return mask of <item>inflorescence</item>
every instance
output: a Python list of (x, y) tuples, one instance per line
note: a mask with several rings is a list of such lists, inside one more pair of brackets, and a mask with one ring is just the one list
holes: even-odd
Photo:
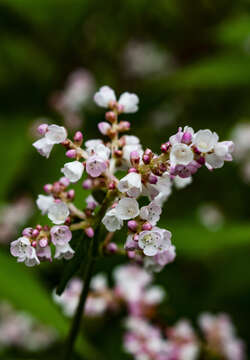
[[(110, 87), (104, 86), (95, 94), (94, 99), (97, 105), (106, 109), (105, 120), (98, 124), (98, 129), (105, 137), (105, 141), (98, 139), (88, 140), (83, 144), (84, 137), (80, 130), (76, 132), (72, 140), (68, 138), (66, 129), (60, 126), (43, 124), (39, 126), (38, 131), (42, 137), (33, 144), (40, 154), (48, 158), (55, 144), (62, 144), (70, 161), (65, 163), (61, 170), (63, 176), (56, 182), (44, 186), (45, 195), (38, 195), (37, 205), (43, 214), (48, 216), (54, 226), (44, 226), (38, 225), (34, 228), (24, 228), (21, 237), (11, 243), (11, 254), (28, 266), (38, 265), (43, 260), (52, 261), (52, 252), (56, 259), (71, 259), (75, 252), (70, 245), (73, 231), (82, 230), (88, 238), (93, 238), (100, 223), (104, 224), (108, 233), (100, 248), (103, 253), (123, 253), (152, 271), (159, 271), (175, 258), (175, 246), (171, 243), (171, 232), (157, 226), (162, 210), (162, 206), (169, 196), (174, 185), (178, 188), (183, 188), (192, 181), (192, 176), (204, 165), (210, 170), (222, 167), (225, 161), (231, 161), (234, 146), (232, 141), (219, 142), (218, 134), (209, 130), (200, 130), (196, 132), (190, 127), (179, 128), (177, 133), (169, 138), (162, 146), (158, 155), (149, 148), (144, 150), (137, 136), (124, 135), (130, 128), (130, 122), (118, 119), (124, 114), (137, 112), (139, 100), (137, 95), (126, 92), (117, 100), (115, 93)], [(70, 184), (83, 180), (82, 187), (91, 191), (91, 195), (86, 200), (85, 209), (78, 209), (74, 203), (75, 191), (69, 188)], [(113, 233), (125, 226), (127, 226), (127, 238), (123, 249), (111, 241)], [(95, 196), (97, 191), (102, 191), (105, 199), (100, 203)], [(148, 204), (140, 207), (138, 200), (141, 196), (148, 199)], [(117, 176), (124, 171), (124, 177)], [(50, 250), (54, 244), (55, 252)]]

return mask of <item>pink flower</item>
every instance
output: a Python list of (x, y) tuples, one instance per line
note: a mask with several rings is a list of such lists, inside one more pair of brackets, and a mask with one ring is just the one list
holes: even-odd
[(72, 235), (72, 234), (68, 226), (64, 225), (60, 226), (54, 226), (52, 227), (50, 232), (51, 236), (51, 240), (54, 245), (57, 246), (57, 245), (62, 246), (66, 244), (71, 241)]

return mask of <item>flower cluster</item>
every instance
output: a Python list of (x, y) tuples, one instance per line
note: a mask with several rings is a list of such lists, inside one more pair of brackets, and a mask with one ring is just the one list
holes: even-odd
[[(142, 316), (153, 313), (156, 306), (162, 301), (165, 296), (164, 290), (160, 286), (152, 285), (152, 275), (140, 267), (134, 264), (130, 264), (117, 267), (113, 273), (114, 283), (113, 288), (109, 287), (107, 277), (103, 274), (98, 274), (91, 279), (90, 290), (86, 303), (85, 310), (85, 316), (95, 317), (100, 316), (108, 311), (113, 312), (125, 306), (131, 316)], [(82, 289), (84, 285), (82, 281), (78, 278), (73, 278), (61, 296), (59, 296), (53, 293), (53, 297), (56, 303), (60, 305), (63, 311), (66, 316), (73, 316), (77, 306)]]
[[(116, 267), (113, 273), (114, 283), (113, 287), (109, 287), (107, 279), (103, 274), (98, 274), (92, 278), (89, 294), (87, 298), (84, 315), (88, 317), (98, 317), (121, 310), (125, 307), (126, 313), (124, 343), (124, 349), (138, 360), (144, 359), (149, 360), (198, 360), (201, 353), (206, 353), (219, 359), (232, 360), (244, 360), (244, 343), (236, 337), (234, 328), (229, 317), (224, 314), (214, 315), (206, 313), (200, 315), (199, 322), (202, 337), (198, 336), (189, 321), (185, 319), (180, 320), (173, 326), (165, 325), (159, 316), (157, 307), (161, 304), (165, 297), (163, 288), (152, 284), (152, 275), (138, 265), (129, 264)], [(75, 277), (69, 284), (61, 296), (53, 294), (55, 302), (59, 304), (66, 316), (72, 316), (76, 309), (84, 282)]]
[(31, 316), (26, 313), (16, 311), (9, 303), (1, 302), (0, 305), (0, 349), (8, 347), (15, 348), (22, 348), (26, 350), (34, 351), (43, 350), (51, 345), (57, 338), (56, 332), (52, 329), (39, 324)]
[[(220, 142), (217, 134), (208, 130), (200, 130), (196, 132), (190, 127), (181, 128), (162, 145), (159, 154), (154, 153), (150, 148), (143, 150), (138, 137), (123, 134), (130, 129), (130, 122), (117, 119), (125, 113), (135, 113), (138, 109), (139, 100), (136, 94), (125, 92), (117, 99), (114, 90), (107, 86), (102, 86), (94, 96), (95, 104), (107, 109), (104, 120), (97, 127), (106, 140), (96, 139), (85, 141), (82, 133), (77, 131), (71, 141), (67, 136), (67, 131), (63, 126), (42, 124), (37, 128), (42, 137), (33, 144), (40, 154), (48, 158), (55, 144), (62, 144), (66, 150), (66, 156), (70, 159), (61, 169), (63, 176), (53, 184), (45, 184), (44, 189), (46, 195), (38, 195), (37, 204), (42, 213), (47, 215), (54, 226), (38, 226), (34, 229), (28, 228), (24, 230), (23, 236), (11, 244), (11, 253), (20, 261), (29, 266), (36, 265), (42, 260), (51, 260), (51, 243), (56, 247), (55, 258), (69, 259), (75, 254), (70, 245), (71, 231), (81, 230), (90, 238), (94, 238), (96, 228), (102, 223), (110, 234), (99, 248), (104, 252), (121, 252), (153, 271), (159, 271), (167, 264), (175, 259), (175, 247), (171, 241), (171, 234), (168, 230), (160, 228), (157, 224), (160, 218), (163, 204), (171, 193), (173, 184), (182, 189), (191, 182), (193, 174), (204, 165), (210, 170), (221, 167), (225, 161), (232, 160), (233, 143), (229, 141)], [(92, 195), (86, 201), (86, 208), (80, 209), (74, 205), (75, 191), (68, 188), (71, 184), (82, 180), (82, 187), (91, 191)], [(115, 243), (110, 242), (113, 233), (120, 230), (123, 226), (127, 226), (127, 237), (123, 250)], [(103, 200), (98, 202), (96, 195), (98, 191), (104, 194)], [(142, 207), (139, 199), (143, 197), (148, 202)]]

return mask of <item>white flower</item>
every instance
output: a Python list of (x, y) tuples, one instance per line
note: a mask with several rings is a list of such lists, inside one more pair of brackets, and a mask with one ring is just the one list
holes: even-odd
[(53, 256), (57, 259), (61, 259), (63, 258), (67, 260), (71, 259), (74, 255), (75, 252), (67, 242), (66, 244), (62, 245), (57, 245), (56, 248), (55, 256)]
[(11, 243), (11, 247), (10, 249), (12, 256), (17, 257), (17, 261), (20, 262), (25, 262), (26, 265), (31, 267), (32, 266), (38, 265), (40, 262), (36, 254), (35, 248), (32, 247), (30, 242), (28, 238), (26, 237), (21, 237)]
[(66, 140), (67, 136), (67, 133), (65, 128), (61, 126), (55, 125), (50, 125), (49, 127), (48, 125), (48, 130), (45, 134), (45, 138), (49, 144), (59, 144)]
[(96, 94), (95, 92), (94, 99), (95, 103), (99, 106), (104, 108), (108, 107), (110, 102), (116, 101), (116, 96), (114, 90), (108, 86), (102, 86)]
[(146, 290), (146, 291), (144, 295), (144, 301), (148, 304), (152, 304), (152, 305), (160, 303), (164, 299), (165, 295), (164, 289), (160, 286), (153, 286)]
[(170, 154), (170, 159), (171, 165), (175, 165), (179, 164), (186, 165), (190, 163), (193, 160), (194, 156), (193, 152), (191, 148), (185, 144), (179, 143), (177, 143), (172, 146)]
[(48, 216), (49, 218), (54, 224), (59, 225), (64, 223), (69, 215), (69, 210), (67, 205), (63, 202), (58, 202), (60, 203), (55, 203), (51, 205), (48, 212)]
[(210, 153), (212, 154), (206, 154), (205, 158), (206, 160), (206, 165), (210, 168), (214, 169), (223, 167), (224, 163), (224, 159), (223, 158), (218, 156), (214, 153)]
[(139, 196), (142, 190), (141, 175), (137, 173), (131, 172), (133, 173), (130, 173), (121, 179), (118, 184), (118, 190), (123, 193), (127, 193), (130, 196), (136, 198)]
[(122, 228), (123, 224), (123, 221), (118, 217), (115, 207), (114, 209), (108, 210), (102, 220), (102, 222), (105, 226), (106, 228), (109, 232), (113, 232)]
[(140, 217), (145, 220), (146, 220), (152, 224), (153, 225), (154, 225), (159, 221), (162, 210), (160, 206), (156, 203), (155, 202), (151, 202), (149, 205), (145, 206), (140, 209)]
[(37, 201), (36, 199), (36, 203), (38, 207), (41, 211), (43, 215), (47, 213), (50, 207), (54, 202), (54, 200), (53, 196), (39, 195)]
[(157, 227), (155, 227), (150, 231), (142, 231), (139, 235), (138, 245), (143, 251), (145, 255), (149, 256), (153, 256), (159, 253), (166, 251), (171, 245), (171, 233), (165, 229), (161, 229)]
[(87, 141), (86, 140), (85, 145), (87, 152), (91, 150), (92, 149), (94, 150), (98, 145), (103, 143), (101, 139), (92, 139)]
[(138, 202), (134, 199), (128, 198), (124, 198), (119, 201), (117, 206), (116, 207), (116, 213), (119, 218), (123, 220), (128, 220), (134, 218), (139, 215), (139, 207)]
[[(31, 267), (36, 266), (34, 265), (39, 265), (40, 263), (40, 262), (36, 254), (36, 252), (34, 248), (33, 249), (33, 250), (30, 256), (25, 259), (25, 261), (24, 261), (26, 266)], [(19, 259), (18, 260), (19, 262)]]
[(123, 112), (128, 113), (135, 113), (138, 109), (138, 107), (139, 99), (137, 95), (132, 93), (126, 92), (124, 92), (120, 97), (118, 103), (123, 106)]
[(133, 135), (125, 135), (124, 137), (125, 141), (125, 144), (128, 145), (135, 145), (140, 144), (140, 142), (139, 138)]
[(177, 175), (178, 176), (175, 176), (174, 180), (174, 184), (177, 189), (181, 189), (192, 183), (192, 177), (182, 178), (181, 177)]
[(107, 279), (105, 275), (101, 273), (99, 274), (98, 274), (92, 278), (90, 286), (92, 290), (100, 292), (106, 290), (108, 285), (107, 283)]
[(131, 144), (129, 145), (125, 145), (123, 148), (123, 158), (126, 162), (130, 164), (130, 155), (132, 151), (137, 151), (140, 157), (143, 155), (143, 152), (141, 144)]
[(64, 166), (61, 170), (62, 173), (73, 183), (77, 182), (82, 176), (84, 169), (84, 167), (82, 163), (78, 161), (75, 161), (64, 164)]
[(197, 148), (200, 152), (205, 153), (210, 152), (214, 147), (217, 143), (219, 138), (218, 137), (217, 133), (213, 132), (213, 134), (210, 130), (206, 129), (207, 130), (200, 130), (196, 133), (195, 134), (193, 139), (193, 143)]
[(53, 144), (49, 143), (45, 137), (43, 137), (32, 144), (41, 155), (47, 158), (48, 158), (50, 154), (53, 147)]

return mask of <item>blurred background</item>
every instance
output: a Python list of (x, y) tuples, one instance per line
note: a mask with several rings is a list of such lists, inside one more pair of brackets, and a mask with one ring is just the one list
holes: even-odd
[[(125, 91), (135, 92), (140, 97), (140, 111), (126, 119), (132, 122), (132, 133), (140, 138), (143, 145), (159, 152), (159, 146), (181, 126), (190, 125), (196, 130), (208, 128), (217, 132), (222, 140), (233, 138), (236, 143), (235, 161), (212, 173), (203, 168), (190, 186), (173, 194), (168, 201), (160, 225), (172, 231), (177, 253), (176, 261), (157, 276), (156, 281), (167, 289), (168, 297), (162, 314), (170, 324), (183, 316), (195, 321), (201, 311), (226, 312), (231, 315), (240, 336), (250, 345), (249, 321), (250, 285), (250, 206), (250, 0), (199, 0), (191, 2), (184, 0), (159, 0), (154, 2), (147, 0), (106, 1), (88, 0), (0, 0), (0, 47), (0, 136), (2, 151), (0, 185), (0, 299), (1, 303), (0, 320), (0, 359), (33, 359), (46, 357), (53, 360), (58, 344), (45, 351), (43, 344), (53, 340), (54, 332), (64, 335), (69, 325), (51, 300), (51, 293), (62, 273), (63, 263), (43, 264), (34, 269), (27, 269), (9, 256), (9, 242), (15, 239), (25, 225), (45, 224), (46, 218), (42, 219), (35, 206), (35, 200), (45, 183), (57, 180), (64, 160), (64, 149), (56, 147), (49, 161), (39, 155), (31, 145), (37, 137), (36, 128), (39, 123), (48, 122), (64, 125), (72, 132), (81, 128), (86, 139), (98, 137), (97, 124), (103, 117), (104, 112), (96, 107), (92, 100), (94, 92), (102, 85), (110, 85), (118, 94)], [(32, 325), (38, 332), (37, 339), (23, 348), (15, 344), (7, 344), (1, 332), (1, 315), (11, 312), (10, 305), (20, 314), (24, 312), (32, 316)], [(129, 359), (123, 352), (120, 338), (122, 330), (118, 319), (107, 319), (102, 323), (89, 325), (92, 341), (108, 359)], [(109, 258), (98, 265), (97, 271), (111, 272), (113, 267), (124, 259)], [(34, 343), (43, 350), (36, 354)], [(46, 333), (39, 327), (50, 326)], [(10, 330), (15, 333), (15, 321)]]

